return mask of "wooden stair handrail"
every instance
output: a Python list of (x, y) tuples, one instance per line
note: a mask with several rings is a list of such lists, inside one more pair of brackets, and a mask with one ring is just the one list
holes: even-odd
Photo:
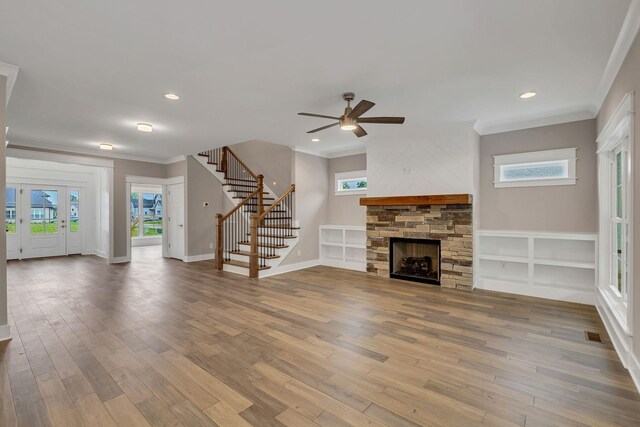
[(269, 206), (268, 208), (264, 210), (262, 214), (258, 216), (258, 220), (261, 221), (288, 195), (293, 192), (295, 192), (295, 184), (292, 184), (286, 192)]
[(224, 147), (223, 147), (225, 151), (232, 155), (243, 167), (251, 176), (257, 180), (259, 176), (255, 174), (236, 154), (232, 149), (227, 146), (226, 146)]

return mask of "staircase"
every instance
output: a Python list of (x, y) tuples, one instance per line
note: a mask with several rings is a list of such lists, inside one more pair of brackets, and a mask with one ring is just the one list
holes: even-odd
[(216, 268), (256, 278), (273, 274), (282, 261), (297, 243), (299, 227), (294, 219), (295, 185), (291, 185), (280, 197), (276, 196), (264, 183), (263, 175), (256, 174), (227, 146), (198, 153), (199, 161), (206, 167), (222, 182), (223, 188), (234, 206), (228, 213), (217, 213)]

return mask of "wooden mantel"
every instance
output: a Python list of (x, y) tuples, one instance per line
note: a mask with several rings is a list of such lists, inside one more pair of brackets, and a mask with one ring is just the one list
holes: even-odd
[(404, 196), (380, 197), (370, 197), (360, 198), (360, 206), (385, 206), (418, 205), (443, 205), (466, 204), (472, 204), (472, 194), (447, 194), (445, 195), (426, 195)]

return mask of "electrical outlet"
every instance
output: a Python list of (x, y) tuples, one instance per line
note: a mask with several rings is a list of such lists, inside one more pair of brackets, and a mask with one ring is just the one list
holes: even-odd
[(302, 251), (300, 250), (297, 251), (297, 256), (300, 257), (301, 257), (302, 253)]
[(205, 207), (205, 208), (209, 206), (209, 202), (203, 202), (203, 207)]
[(214, 247), (214, 243), (212, 242), (210, 242), (209, 247), (211, 249), (215, 248)]

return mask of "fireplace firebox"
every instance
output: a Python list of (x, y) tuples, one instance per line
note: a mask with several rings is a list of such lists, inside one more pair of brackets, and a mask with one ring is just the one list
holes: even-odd
[(440, 249), (441, 245), (440, 240), (404, 238), (397, 238), (391, 237), (389, 247), (389, 265), (390, 277), (395, 278), (433, 284), (440, 285)]

